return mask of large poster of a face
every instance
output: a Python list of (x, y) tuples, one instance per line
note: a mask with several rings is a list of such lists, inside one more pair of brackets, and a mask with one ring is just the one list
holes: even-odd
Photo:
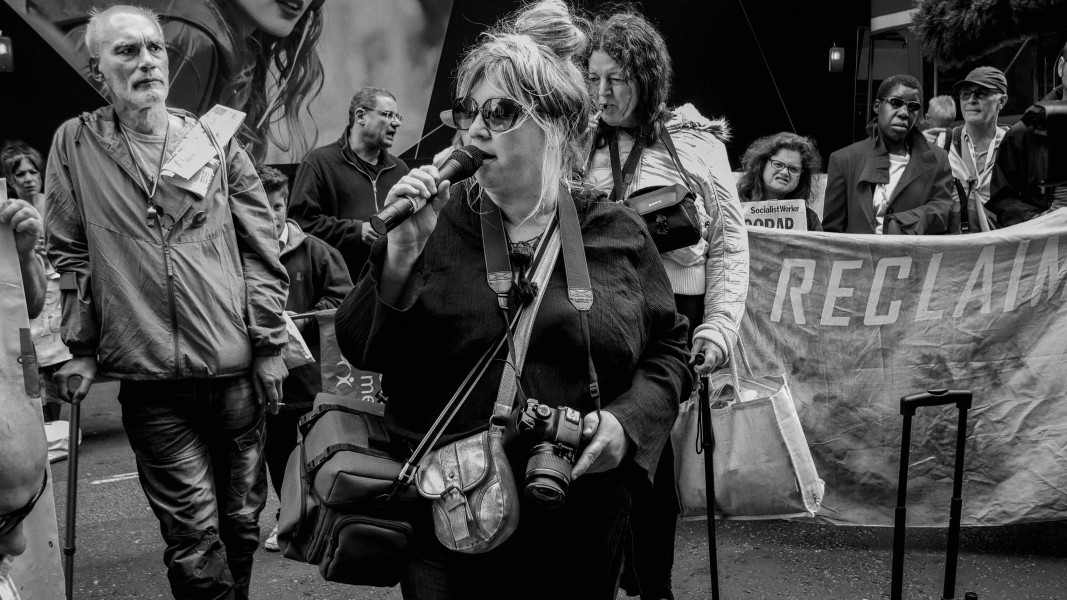
[[(363, 86), (381, 87), (395, 94), (399, 111), (405, 118), (395, 137), (394, 155), (415, 144), (422, 132), (453, 0), (137, 0), (136, 4), (155, 11), (161, 20), (169, 59), (170, 92), (166, 104), (201, 115), (220, 102), (247, 114), (238, 136), (257, 160), (273, 163), (298, 163), (309, 148), (340, 138), (348, 122), (348, 107), (353, 94)], [(108, 94), (105, 83), (92, 75), (89, 59), (96, 50), (85, 45), (90, 9), (117, 3), (97, 0), (5, 0), (23, 15), (102, 95)]]

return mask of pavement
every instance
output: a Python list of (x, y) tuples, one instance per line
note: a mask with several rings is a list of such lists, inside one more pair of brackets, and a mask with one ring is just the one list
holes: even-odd
[[(136, 479), (134, 460), (122, 428), (117, 383), (98, 383), (82, 406), (83, 443), (80, 450), (74, 597), (128, 599), (171, 598), (162, 557), (163, 545), (157, 525)], [(846, 527), (779, 521), (718, 521), (715, 529), (721, 599), (832, 599), (878, 600), (888, 598), (892, 545), (892, 528)], [(963, 598), (966, 591), (974, 591), (979, 599), (1067, 600), (1067, 521), (1000, 527), (964, 528), (954, 598)], [(257, 554), (250, 596), (256, 600), (325, 599), (401, 600), (400, 590), (344, 586), (323, 581), (315, 567), (262, 551)], [(904, 599), (942, 598), (945, 529), (910, 529), (907, 538)], [(679, 524), (673, 577), (676, 599), (710, 598), (710, 568), (706, 520)], [(67, 462), (52, 464), (61, 541), (66, 508)], [(272, 494), (261, 523), (264, 539), (273, 526), (277, 500)]]

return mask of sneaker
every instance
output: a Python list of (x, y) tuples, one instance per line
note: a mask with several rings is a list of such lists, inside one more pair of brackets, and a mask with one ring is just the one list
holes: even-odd
[(279, 552), (278, 538), (278, 528), (276, 525), (264, 543), (264, 550), (271, 552)]

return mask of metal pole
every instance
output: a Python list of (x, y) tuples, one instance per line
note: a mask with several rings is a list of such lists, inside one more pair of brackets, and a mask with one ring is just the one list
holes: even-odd
[(959, 414), (954, 472), (953, 490), (951, 499), (949, 528), (946, 555), (946, 572), (944, 586), (943, 600), (952, 600), (954, 596), (954, 591), (958, 558), (962, 505), (962, 487), (967, 421), (967, 409), (958, 407)]
[(714, 438), (711, 420), (708, 381), (707, 376), (701, 376), (699, 380), (699, 416), (701, 425), (702, 449), (704, 456), (707, 508), (707, 532), (709, 547), (709, 556), (712, 600), (719, 600), (719, 583), (717, 565), (717, 554), (714, 517), (715, 498), (713, 456), (714, 448)]
[(74, 557), (76, 550), (75, 534), (77, 506), (78, 463), (80, 420), (80, 405), (83, 398), (76, 398), (74, 393), (82, 384), (82, 376), (75, 375), (68, 378), (67, 383), (69, 402), (71, 406), (68, 439), (68, 465), (67, 490), (66, 526), (63, 558), (66, 600), (73, 600), (73, 579)]
[(891, 575), (891, 600), (902, 600), (903, 563), (905, 542), (907, 477), (909, 463), (912, 411), (905, 411), (904, 416), (902, 435), (898, 484), (897, 505), (895, 510), (893, 548)]

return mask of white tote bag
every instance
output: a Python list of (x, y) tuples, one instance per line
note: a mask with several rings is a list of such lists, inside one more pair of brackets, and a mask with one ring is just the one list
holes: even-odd
[[(709, 377), (709, 399), (714, 442), (713, 459), (716, 514), (726, 519), (763, 519), (814, 516), (823, 499), (824, 482), (819, 478), (784, 375), (764, 377), (740, 376), (732, 364), (731, 371), (719, 371)], [(683, 518), (707, 517), (708, 507), (705, 479), (705, 453), (700, 451), (701, 441), (698, 396), (682, 403), (672, 432), (677, 488)]]

